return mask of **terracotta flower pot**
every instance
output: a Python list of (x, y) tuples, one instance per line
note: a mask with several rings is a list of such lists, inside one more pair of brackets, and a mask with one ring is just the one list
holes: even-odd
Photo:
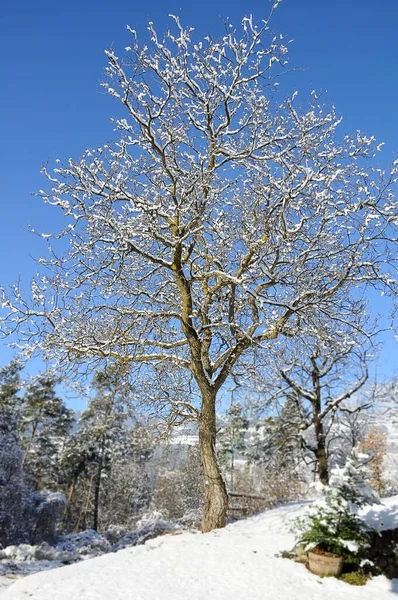
[(317, 575), (324, 576), (339, 576), (342, 571), (344, 561), (343, 557), (326, 552), (310, 551), (308, 555), (309, 559), (309, 570), (313, 573)]

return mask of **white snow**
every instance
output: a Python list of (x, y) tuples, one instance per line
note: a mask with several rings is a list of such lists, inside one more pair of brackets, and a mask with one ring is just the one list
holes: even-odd
[(185, 434), (180, 434), (169, 439), (169, 443), (173, 445), (177, 445), (196, 446), (198, 445), (198, 435), (192, 434), (193, 435), (189, 434), (183, 435)]
[(369, 526), (379, 531), (398, 528), (398, 496), (394, 496), (387, 498), (382, 498), (381, 503), (376, 505), (367, 506), (360, 510), (359, 514), (366, 522)]
[(47, 572), (38, 573), (19, 581), (0, 594), (0, 600), (75, 600), (241, 600), (245, 598), (252, 600), (338, 600), (394, 600), (398, 591), (398, 580), (389, 581), (383, 576), (374, 578), (363, 587), (354, 587), (333, 578), (321, 579), (309, 573), (303, 565), (277, 556), (283, 550), (290, 550), (294, 542), (293, 536), (288, 530), (289, 522), (303, 507), (298, 504), (290, 504), (230, 525), (224, 529), (205, 534), (186, 533), (179, 535), (166, 535), (150, 541), (143, 546), (138, 546)]
[(358, 552), (359, 548), (359, 544), (354, 541), (349, 541), (341, 539), (339, 539), (339, 542), (344, 546), (351, 552), (355, 553)]
[(19, 578), (13, 575), (8, 575), (6, 576), (0, 575), (0, 592), (10, 585), (15, 581)]

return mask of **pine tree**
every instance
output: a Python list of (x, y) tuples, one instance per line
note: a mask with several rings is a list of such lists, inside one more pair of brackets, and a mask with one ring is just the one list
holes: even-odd
[(122, 452), (118, 452), (113, 458), (109, 469), (106, 473), (106, 477), (102, 483), (102, 491), (100, 501), (100, 523), (102, 530), (111, 525), (119, 525), (129, 528), (134, 527), (137, 521), (148, 508), (152, 498), (153, 484), (150, 475), (149, 463), (153, 455), (154, 449), (154, 441), (147, 427), (135, 421), (131, 427), (129, 422), (123, 435), (125, 440)]
[(231, 492), (234, 488), (235, 462), (237, 457), (245, 452), (246, 446), (245, 438), (249, 423), (247, 418), (244, 416), (242, 406), (236, 403), (232, 403), (226, 414), (227, 423), (221, 430), (218, 435), (217, 444), (218, 455), (220, 464), (226, 474), (229, 475), (229, 486)]
[(27, 498), (24, 475), (22, 468), (22, 452), (18, 442), (17, 429), (21, 403), (20, 393), (21, 387), (20, 373), (22, 369), (22, 365), (19, 361), (15, 360), (0, 370), (0, 543), (5, 546), (11, 544), (27, 541), (27, 534), (24, 519)]
[(46, 374), (37, 377), (28, 386), (26, 393), (22, 395), (22, 384), (20, 375), (23, 365), (15, 359), (10, 365), (0, 370), (0, 543), (6, 545), (27, 542), (53, 541), (64, 502), (63, 495), (39, 491), (47, 488), (58, 489), (58, 460), (61, 444), (69, 430), (71, 414), (56, 396), (53, 388), (55, 384), (50, 375)]
[(16, 437), (17, 425), (20, 414), (21, 400), (20, 393), (22, 386), (20, 375), (23, 365), (19, 360), (14, 359), (10, 364), (0, 369), (0, 434), (5, 434), (9, 433)]
[(46, 372), (33, 378), (27, 387), (23, 400), (23, 406), (21, 412), (20, 429), (21, 443), (24, 452), (23, 459), (23, 466), (30, 478), (36, 490), (46, 489), (53, 490), (58, 489), (59, 477), (59, 466), (60, 455), (69, 433), (73, 420), (73, 412), (66, 408), (62, 399), (58, 397), (55, 388), (57, 382), (51, 373)]
[(85, 527), (90, 516), (92, 528), (97, 530), (99, 526), (99, 514), (103, 480), (108, 477), (116, 461), (122, 459), (128, 452), (128, 421), (129, 413), (127, 407), (128, 402), (127, 391), (119, 373), (109, 369), (97, 373), (93, 382), (95, 396), (89, 400), (88, 407), (82, 414), (79, 421), (77, 432), (70, 438), (64, 452), (63, 461), (69, 484), (69, 506), (73, 499), (79, 478), (81, 485), (80, 493), (83, 497), (79, 501), (79, 514), (76, 527)]
[(342, 555), (348, 563), (359, 564), (363, 557), (363, 553), (369, 542), (371, 530), (358, 515), (358, 510), (365, 505), (379, 503), (377, 496), (365, 484), (366, 472), (361, 461), (363, 457), (354, 449), (343, 468), (332, 469), (329, 485), (321, 485), (322, 498), (312, 505), (305, 515), (296, 519), (294, 528), (299, 534), (298, 539), (299, 543), (307, 545), (309, 549), (316, 546), (322, 550)]
[(301, 447), (300, 420), (297, 403), (294, 395), (289, 394), (283, 403), (279, 411), (257, 422), (251, 432), (248, 445), (247, 456), (251, 472), (252, 488), (266, 496), (269, 504), (294, 500), (300, 495), (301, 480), (298, 468), (301, 458)]

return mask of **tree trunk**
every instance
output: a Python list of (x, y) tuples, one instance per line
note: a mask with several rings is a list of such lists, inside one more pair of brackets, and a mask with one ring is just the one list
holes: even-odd
[(23, 469), (24, 468), (28, 455), (31, 446), (35, 437), (39, 422), (37, 418), (32, 428), (31, 436), (26, 445), (21, 465)]
[(68, 495), (65, 507), (63, 518), (63, 530), (65, 530), (69, 516), (70, 508), (74, 495), (78, 478), (78, 475), (75, 475), (70, 486)]
[(101, 448), (95, 481), (94, 494), (93, 520), (93, 530), (98, 531), (99, 507), (100, 493), (101, 481), (103, 466), (103, 461), (104, 443)]
[(329, 474), (328, 469), (325, 438), (324, 429), (322, 421), (317, 418), (314, 419), (314, 424), (316, 440), (316, 455), (318, 468), (318, 472), (319, 478), (322, 484), (327, 485), (329, 484)]
[(199, 439), (202, 473), (204, 478), (205, 496), (205, 508), (202, 526), (202, 532), (208, 532), (214, 529), (224, 527), (226, 523), (228, 504), (228, 497), (225, 484), (218, 466), (215, 447), (216, 439), (216, 416), (215, 412), (216, 394), (213, 390), (202, 393), (202, 409), (199, 426)]

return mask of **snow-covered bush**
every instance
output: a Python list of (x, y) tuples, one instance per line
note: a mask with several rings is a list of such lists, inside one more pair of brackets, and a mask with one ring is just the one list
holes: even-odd
[[(186, 515), (196, 513), (199, 517), (199, 522), (203, 514), (203, 485), (200, 462), (199, 449), (197, 446), (189, 446), (186, 451), (186, 455), (180, 461), (178, 465), (169, 466), (159, 469), (157, 475), (152, 498), (150, 506), (150, 510), (161, 513), (162, 517), (168, 520), (177, 521), (184, 519)], [(198, 522), (197, 516), (194, 516), (194, 523)]]
[[(113, 545), (113, 551), (117, 551), (128, 547), (143, 544), (148, 540), (152, 539), (179, 528), (176, 524), (170, 521), (163, 519), (161, 513), (153, 512), (146, 515), (137, 522), (137, 529), (125, 532)], [(114, 538), (115, 529), (111, 533), (112, 540)], [(109, 532), (106, 533), (109, 540)]]
[(298, 534), (298, 543), (305, 546), (306, 550), (317, 547), (323, 550), (343, 556), (347, 563), (360, 563), (364, 555), (364, 549), (368, 544), (372, 530), (367, 525), (358, 515), (358, 511), (363, 505), (379, 503), (377, 495), (363, 483), (363, 470), (358, 462), (361, 457), (353, 452), (343, 468), (337, 468), (332, 471), (329, 486), (320, 486), (322, 497), (314, 503), (304, 516), (295, 520), (293, 528)]
[(109, 542), (112, 545), (116, 544), (120, 539), (129, 533), (130, 533), (130, 531), (127, 527), (118, 525), (110, 525), (104, 534), (105, 537)]
[(0, 543), (3, 547), (12, 544), (20, 544), (29, 541), (26, 529), (26, 514), (29, 510), (30, 502), (30, 495), (25, 483), (24, 474), (22, 468), (22, 454), (20, 449), (13, 434), (0, 432)]
[(138, 536), (136, 531), (129, 531), (131, 532), (127, 532), (115, 543), (113, 547), (113, 551), (118, 551), (125, 548), (137, 545), (138, 541)]
[(171, 521), (165, 520), (160, 513), (154, 512), (147, 515), (145, 515), (138, 521), (136, 530), (137, 540), (136, 544), (142, 544), (149, 540), (179, 528)]
[(78, 555), (79, 557), (100, 555), (107, 552), (110, 552), (112, 548), (110, 542), (104, 537), (94, 530), (90, 529), (79, 533), (74, 533), (60, 536), (57, 545), (58, 548)]
[(76, 560), (76, 556), (71, 552), (64, 550), (51, 546), (47, 542), (43, 542), (39, 545), (34, 547), (34, 551), (33, 556), (36, 561), (60, 561), (64, 563), (74, 562)]
[(38, 545), (23, 544), (17, 545), (12, 545), (5, 548), (0, 554), (0, 560), (6, 560), (14, 562), (54, 561), (65, 563), (73, 562), (79, 558), (72, 553), (49, 545), (46, 541)]
[(43, 491), (32, 494), (29, 529), (29, 536), (31, 544), (36, 544), (44, 541), (50, 543), (54, 543), (57, 537), (57, 529), (65, 509), (66, 501), (64, 494), (57, 492), (51, 492)]
[(115, 540), (113, 543), (113, 551), (117, 551), (127, 547), (143, 544), (148, 540), (165, 534), (174, 530), (179, 529), (178, 525), (168, 520), (165, 520), (159, 512), (152, 512), (142, 517), (137, 523), (137, 529), (125, 532), (116, 541), (115, 539), (118, 529), (113, 527), (106, 535), (109, 540)]

